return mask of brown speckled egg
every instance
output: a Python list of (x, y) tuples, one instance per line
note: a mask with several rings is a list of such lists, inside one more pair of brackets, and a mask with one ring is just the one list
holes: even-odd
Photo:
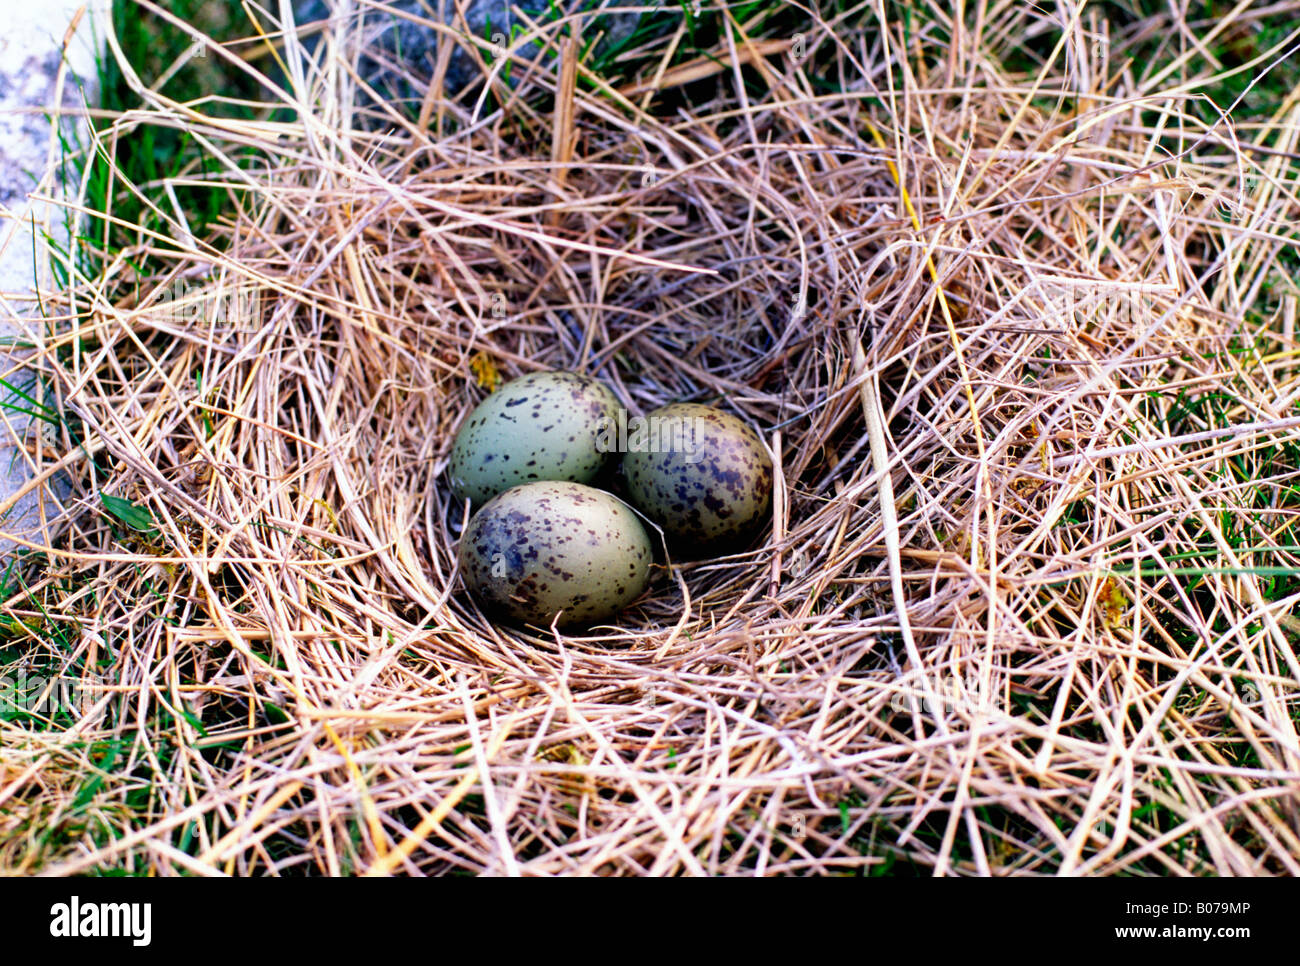
[(511, 488), (488, 501), (471, 519), (458, 547), (460, 566), (467, 587), (488, 609), (540, 626), (548, 626), (559, 612), (559, 626), (590, 623), (611, 617), (639, 596), (647, 585), (653, 553), (650, 541), (637, 515), (625, 504), (608, 493), (584, 485), (565, 482), (534, 482)]
[(449, 478), (456, 500), (470, 499), (477, 507), (510, 487), (536, 480), (560, 480), (585, 483), (594, 479), (613, 457), (602, 445), (601, 427), (616, 419), (619, 404), (610, 389), (592, 377), (562, 370), (529, 374), (504, 384), (470, 413), (458, 431), (451, 450)]
[(682, 403), (663, 407), (646, 416), (641, 439), (630, 432), (623, 464), (631, 503), (678, 541), (707, 545), (740, 536), (765, 514), (770, 504), (773, 480), (772, 463), (757, 435), (739, 418), (712, 407)]

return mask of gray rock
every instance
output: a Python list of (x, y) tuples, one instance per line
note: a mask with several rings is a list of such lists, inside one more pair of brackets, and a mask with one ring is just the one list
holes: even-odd
[(94, 2), (67, 50), (68, 66), (61, 101), (56, 104), (56, 82), (64, 34), (80, 3), (69, 0), (26, 0), (6, 6), (5, 30), (0, 33), (0, 571), (23, 541), (45, 545), (64, 518), (71, 484), (60, 474), (41, 484), (31, 485), (38, 441), (45, 466), (57, 459), (62, 441), (54, 430), (60, 415), (53, 408), (30, 348), (44, 337), (34, 290), (49, 291), (52, 285), (45, 236), (66, 240), (63, 209), (31, 199), (33, 192), (56, 196), (65, 189), (58, 176), (62, 152), (49, 152), (54, 132), (47, 112), (56, 106), (74, 112), (83, 108), (83, 86), (95, 77), (91, 21), (104, 12), (102, 0)]
[[(395, 67), (400, 65), (426, 84), (434, 74), (438, 40), (437, 31), (426, 25), (370, 9), (365, 9), (364, 46), (358, 70), (363, 79), (389, 100), (418, 106), (425, 88), (412, 86)], [(603, 8), (620, 6), (619, 0), (557, 0), (553, 5), (545, 0), (469, 0), (464, 20), (471, 35), (508, 47), (511, 37), (526, 26), (509, 12), (513, 5), (539, 25), (556, 16), (547, 12), (554, 7), (560, 16), (591, 7), (583, 20), (582, 33), (588, 38), (604, 32), (595, 52), (601, 54), (626, 40), (636, 28), (643, 14), (633, 11), (600, 13)], [(300, 26), (334, 16), (357, 16), (362, 5), (345, 0), (293, 0), (294, 15)], [(473, 57), (459, 45), (450, 59), (444, 81), (444, 94), (453, 97), (482, 75)], [(458, 0), (393, 0), (391, 6), (423, 18), (458, 26), (455, 14)], [(534, 58), (542, 47), (536, 43), (523, 46), (518, 55), (526, 61)], [(525, 64), (516, 63), (511, 69), (512, 79), (522, 75)], [(490, 52), (483, 56), (485, 63), (492, 60)]]

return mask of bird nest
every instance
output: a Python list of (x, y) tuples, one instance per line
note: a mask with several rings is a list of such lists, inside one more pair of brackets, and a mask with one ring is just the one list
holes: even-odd
[[(62, 580), (94, 588), (59, 604), (97, 660), (81, 672), (99, 684), (67, 742), (114, 738), (126, 757), (97, 793), (109, 839), (77, 838), (50, 866), (68, 872), (117, 864), (206, 872), (808, 873), (910, 867), (929, 872), (1297, 871), (1295, 665), (1282, 616), (1221, 521), (1241, 489), (1220, 471), (1279, 442), (1289, 424), (1260, 401), (1290, 355), (1246, 373), (1235, 347), (1273, 338), (1252, 360), (1291, 346), (1247, 322), (1235, 295), (1266, 274), (1280, 247), (1281, 194), (1243, 190), (1235, 164), (1256, 162), (1219, 129), (1198, 126), (1183, 97), (1109, 87), (1079, 19), (1028, 73), (1010, 40), (1050, 26), (1037, 11), (950, 45), (945, 5), (933, 4), (913, 34), (868, 12), (782, 31), (724, 18), (709, 51), (677, 57), (681, 30), (641, 38), (625, 73), (590, 71), (564, 21), (529, 26), (515, 46), (538, 40), (546, 54), (521, 63), (442, 26), (442, 43), (482, 54), (484, 79), (461, 93), (412, 75), (420, 103), (388, 104), (355, 70), (358, 32), (345, 21), (313, 48), (291, 35), (241, 69), (266, 71), (266, 111), (242, 121), (168, 98), (137, 78), (141, 107), (114, 125), (186, 128), (205, 158), (189, 175), (227, 193), (229, 216), (200, 238), (178, 217), (66, 291), (42, 366), (75, 427), (80, 512), (52, 555), (46, 591)], [(464, 591), (455, 561), (467, 510), (450, 496), (446, 458), (461, 418), (503, 379), (553, 368), (600, 377), (631, 413), (686, 399), (726, 408), (759, 430), (777, 471), (771, 521), (726, 557), (661, 561), (646, 595), (608, 624), (578, 631), (495, 624)], [(1178, 402), (1233, 382), (1246, 434), (1177, 421)], [(1187, 125), (1199, 152), (1168, 160), (1158, 115)], [(144, 775), (156, 801), (146, 821), (124, 805)], [(34, 761), (52, 742), (11, 739)], [(1177, 567), (1207, 569), (1192, 587)]]

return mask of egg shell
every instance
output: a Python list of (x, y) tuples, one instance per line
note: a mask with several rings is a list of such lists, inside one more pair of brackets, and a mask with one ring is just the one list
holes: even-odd
[(619, 402), (609, 388), (592, 377), (562, 370), (529, 374), (504, 384), (470, 413), (458, 431), (451, 449), (449, 478), (456, 500), (470, 499), (476, 507), (509, 488), (531, 481), (559, 480), (584, 483), (594, 480), (614, 456), (602, 448), (600, 428), (616, 417)]
[(646, 416), (641, 439), (630, 433), (623, 465), (630, 501), (676, 541), (705, 546), (741, 536), (767, 512), (771, 498), (773, 478), (772, 461), (755, 432), (737, 417), (713, 407), (680, 402), (663, 407)]
[(467, 587), (489, 609), (538, 626), (548, 626), (559, 612), (559, 626), (593, 623), (613, 616), (642, 594), (648, 582), (653, 553), (649, 535), (632, 509), (609, 493), (580, 484), (565, 482), (535, 482), (511, 488), (490, 500), (472, 517), (459, 545), (460, 568)]

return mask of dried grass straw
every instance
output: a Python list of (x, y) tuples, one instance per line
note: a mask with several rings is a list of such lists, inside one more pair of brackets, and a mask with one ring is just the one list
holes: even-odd
[[(72, 873), (120, 865), (165, 874), (773, 874), (860, 871), (893, 857), (941, 874), (1294, 874), (1300, 870), (1297, 664), (1290, 597), (1266, 599), (1261, 566), (1296, 568), (1296, 552), (1277, 538), (1289, 511), (1253, 511), (1243, 551), (1223, 529), (1251, 490), (1295, 481), (1227, 474), (1297, 432), (1293, 293), (1280, 320), (1251, 327), (1246, 314), (1294, 237), (1300, 102), (1294, 94), (1257, 128), (1199, 123), (1185, 66), (1143, 85), (1109, 54), (1096, 13), (1066, 1), (1049, 16), (1024, 5), (973, 3), (959, 29), (939, 2), (914, 19), (956, 34), (942, 59), (929, 32), (908, 33), (866, 4), (793, 37), (758, 37), (733, 17), (712, 58), (669, 67), (682, 32), (655, 41), (639, 79), (616, 89), (578, 64), (559, 24), (525, 30), (563, 55), (492, 72), (494, 99), (427, 96), (413, 124), (358, 77), (356, 23), (344, 19), (312, 50), (262, 16), (276, 58), (209, 50), (240, 70), (289, 68), (268, 98), (296, 109), (295, 120), (227, 121), (134, 82), (144, 105), (114, 124), (186, 128), (238, 211), (215, 248), (177, 224), (51, 300), (50, 315), (69, 320), (41, 358), (108, 475), (80, 477), (81, 508), (37, 594), (78, 573), (89, 583), (57, 605), (105, 670), (99, 700), (66, 732), (1, 722), (0, 832), (9, 869)], [(779, 451), (778, 525), (745, 554), (675, 566), (614, 626), (576, 637), (493, 626), (461, 590), (454, 560), (463, 515), (442, 477), (452, 433), (489, 378), (573, 367), (601, 376), (637, 412), (677, 398), (718, 402), (756, 425)], [(1180, 393), (1228, 391), (1229, 432), (1168, 431)], [(148, 507), (158, 533), (131, 540), (96, 512), (102, 492)], [(1032, 75), (1005, 69), (1015, 36), (1053, 29), (1061, 41)], [(88, 811), (87, 829), (51, 855), (31, 831)], [(128, 296), (128, 261), (148, 255), (171, 266)], [(96, 773), (92, 749), (115, 740), (122, 757)], [(658, 110), (682, 84), (711, 97)], [(1169, 561), (1208, 570), (1193, 593)], [(1178, 130), (1187, 149), (1171, 158), (1156, 142)], [(75, 777), (102, 776), (88, 806)], [(1127, 319), (1108, 310), (1132, 299), (1142, 311)], [(1248, 65), (1262, 72), (1285, 46)]]

